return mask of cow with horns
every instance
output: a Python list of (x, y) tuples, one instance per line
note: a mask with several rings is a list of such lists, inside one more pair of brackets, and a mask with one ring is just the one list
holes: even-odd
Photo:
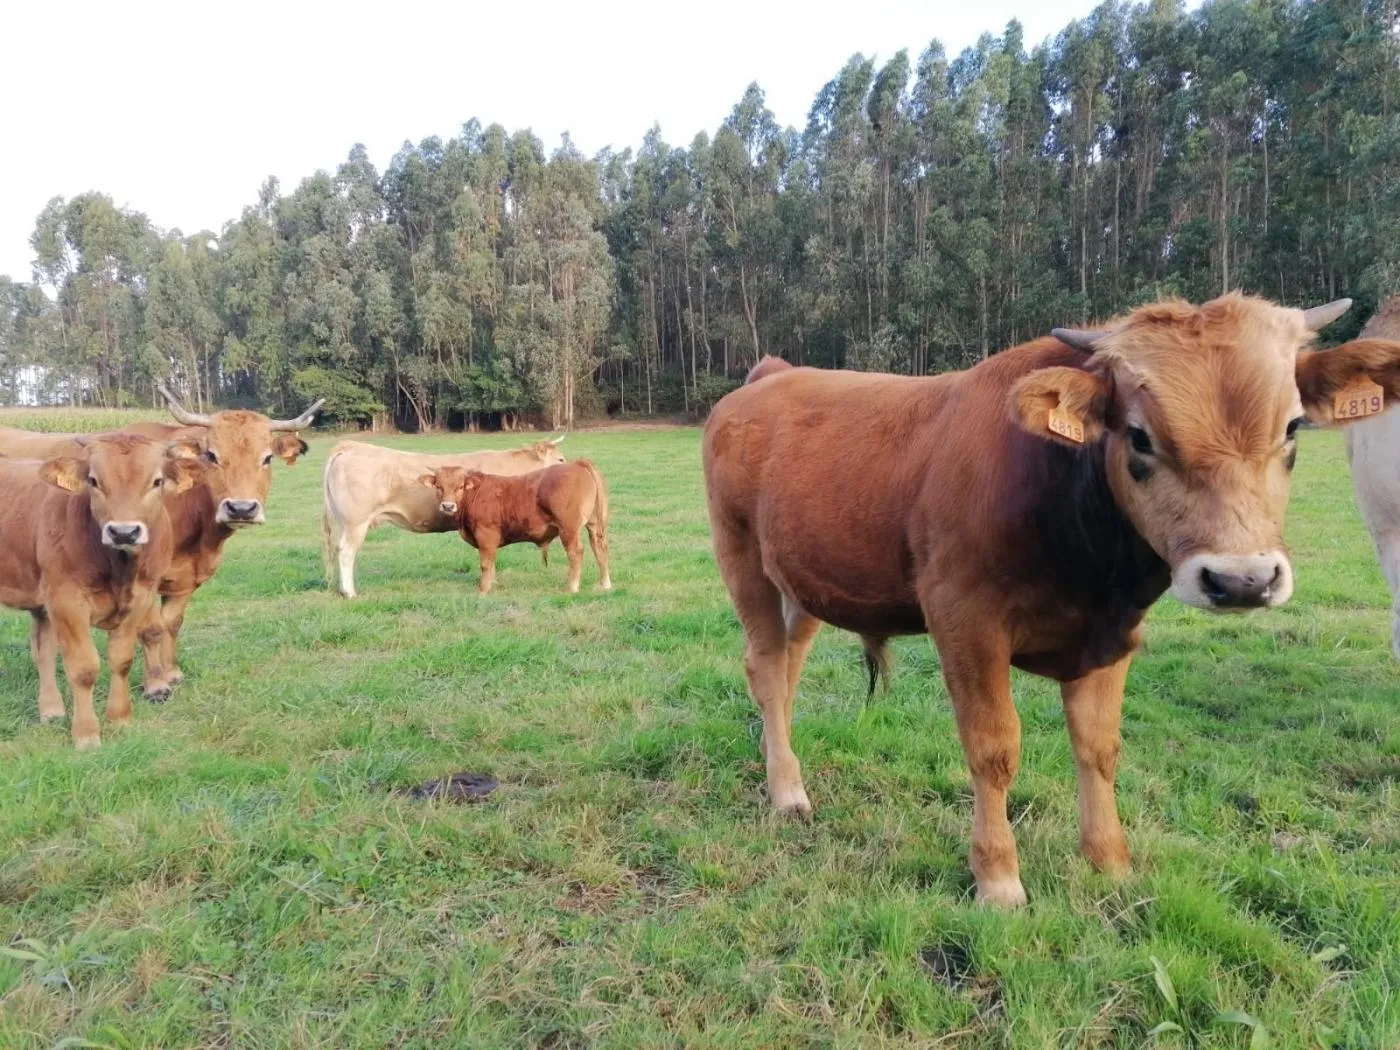
[(717, 403), (704, 432), (703, 461), (716, 559), (745, 631), (748, 686), (762, 714), (769, 794), (776, 809), (806, 817), (812, 810), (790, 739), (792, 705), (805, 658), (822, 622), (856, 632), (878, 653), (890, 636), (928, 632), (937, 648), (975, 792), (971, 860), (979, 900), (1008, 907), (1026, 901), (1006, 800), (1020, 761), (1020, 728), (1009, 685), (1012, 666), (1059, 681), (1078, 777), (1081, 852), (1099, 869), (1117, 873), (1130, 863), (1114, 795), (1121, 707), (1128, 670), (1148, 608), (1168, 589), (1183, 603), (1211, 611), (1269, 608), (1290, 599), (1294, 571), (1281, 537), (1300, 422), (1349, 422), (1349, 392), (1376, 383), (1386, 399), (1400, 395), (1400, 342), (1363, 338), (1320, 353), (1310, 348), (1313, 334), (1348, 309), (1348, 300), (1300, 311), (1236, 293), (1196, 306), (1177, 301), (1144, 306), (1097, 332), (1062, 330), (996, 355), (965, 372), (921, 378), (773, 366)]

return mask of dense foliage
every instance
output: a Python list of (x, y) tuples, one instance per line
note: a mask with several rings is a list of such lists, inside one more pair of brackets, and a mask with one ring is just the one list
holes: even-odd
[(577, 412), (704, 410), (764, 351), (809, 363), (921, 373), (956, 367), (1056, 325), (1090, 320), (1169, 293), (1199, 300), (1238, 287), (1298, 305), (1352, 294), (1365, 306), (1400, 286), (1400, 0), (1212, 0), (1188, 15), (1177, 0), (1110, 2), (1029, 51), (1015, 22), (950, 61), (936, 41), (914, 62), (902, 51), (881, 64), (856, 54), (816, 96), (804, 131), (779, 128), (755, 84), (715, 132), (679, 149), (651, 130), (639, 149), (584, 157), (567, 139), (550, 156), (534, 135), (469, 121), (455, 138), (405, 145), (381, 174), (358, 146), (334, 173), (319, 172), (285, 195), (274, 180), (221, 234), (164, 232), (98, 193), (51, 201), (36, 221), (32, 284), (0, 278), (0, 397), (117, 405), (150, 402), (152, 379), (172, 375), (195, 404), (255, 402), (282, 411), (315, 395), (342, 421), (386, 418), (413, 429), (464, 423), (508, 424), (525, 411), (566, 426)]

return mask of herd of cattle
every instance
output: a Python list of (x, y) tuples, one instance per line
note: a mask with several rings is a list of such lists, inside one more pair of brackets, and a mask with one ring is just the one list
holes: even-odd
[[(1021, 757), (1019, 723), (1009, 687), (1012, 666), (1059, 681), (1079, 784), (1081, 852), (1100, 870), (1118, 872), (1130, 862), (1114, 796), (1124, 684), (1148, 608), (1164, 593), (1211, 612), (1279, 606), (1292, 596), (1294, 572), (1281, 535), (1299, 424), (1350, 424), (1347, 445), (1359, 501), (1396, 600), (1396, 653), (1400, 656), (1400, 413), (1382, 411), (1400, 392), (1400, 335), (1400, 299), (1381, 310), (1358, 339), (1322, 352), (1311, 349), (1314, 333), (1343, 314), (1349, 299), (1303, 311), (1232, 293), (1199, 306), (1173, 301), (1142, 307), (1096, 331), (1062, 330), (998, 354), (967, 371), (920, 378), (796, 368), (769, 357), (713, 409), (703, 435), (703, 466), (716, 561), (743, 628), (748, 687), (761, 713), (769, 795), (777, 809), (804, 817), (812, 810), (789, 738), (793, 704), (804, 661), (822, 622), (859, 634), (874, 681), (892, 636), (929, 632), (938, 652), (975, 791), (971, 862), (980, 901), (1012, 907), (1026, 900), (1005, 803)], [(274, 420), (248, 410), (193, 414), (163, 390), (176, 421), (92, 436), (39, 434), (0, 428), (0, 604), (30, 612), (42, 720), (64, 716), (54, 657), (61, 650), (73, 698), (72, 741), (84, 749), (101, 741), (91, 695), (99, 668), (91, 628), (108, 631), (109, 723), (130, 718), (129, 673), (138, 639), (145, 651), (144, 696), (163, 701), (180, 679), (176, 643), (190, 597), (215, 571), (233, 531), (263, 522), (274, 457), (295, 463), (320, 401), (296, 419)], [(600, 472), (586, 460), (565, 463), (557, 438), (509, 451), (425, 456), (345, 440), (325, 464), (323, 530), (327, 573), (353, 598), (355, 559), (369, 529), (385, 522), (418, 533), (456, 531), (481, 552), (480, 591), (491, 590), (498, 546), (561, 540), (569, 559), (568, 591), (579, 589), (585, 531), (608, 589), (608, 497)]]

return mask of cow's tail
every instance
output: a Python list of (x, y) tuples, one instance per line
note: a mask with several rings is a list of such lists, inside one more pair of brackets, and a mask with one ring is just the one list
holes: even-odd
[(873, 698), (876, 689), (877, 681), (888, 693), (892, 673), (893, 661), (887, 637), (875, 635), (861, 635), (863, 650), (863, 661), (868, 675), (868, 698)]
[(745, 385), (756, 382), (770, 375), (793, 368), (792, 364), (784, 359), (773, 355), (765, 355), (751, 368), (744, 381)]

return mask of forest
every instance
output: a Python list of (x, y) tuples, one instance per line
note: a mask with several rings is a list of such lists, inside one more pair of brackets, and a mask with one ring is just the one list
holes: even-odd
[(170, 379), (194, 407), (254, 405), (280, 414), (323, 396), (329, 422), (413, 430), (510, 427), (527, 420), (558, 427), (601, 414), (703, 414), (765, 352), (813, 365), (924, 374), (962, 367), (1057, 325), (1088, 323), (1167, 295), (1199, 301), (1236, 288), (1299, 306), (1348, 294), (1359, 301), (1339, 337), (1400, 286), (1400, 0), (1209, 0), (1189, 13), (1179, 1), (1109, 2), (1033, 47), (1015, 21), (951, 59), (939, 43), (877, 59), (855, 54), (815, 96), (804, 128), (780, 128), (754, 83), (713, 132), (674, 146), (654, 127), (637, 148), (586, 156), (566, 138), (551, 152), (533, 133), (469, 119), (453, 137), (404, 144), (381, 173), (358, 145), (333, 172), (317, 171), (289, 192), (271, 178), (221, 231), (164, 230), (98, 191), (50, 201), (35, 221), (29, 279), (0, 276), (0, 403), (152, 405), (155, 382)]

